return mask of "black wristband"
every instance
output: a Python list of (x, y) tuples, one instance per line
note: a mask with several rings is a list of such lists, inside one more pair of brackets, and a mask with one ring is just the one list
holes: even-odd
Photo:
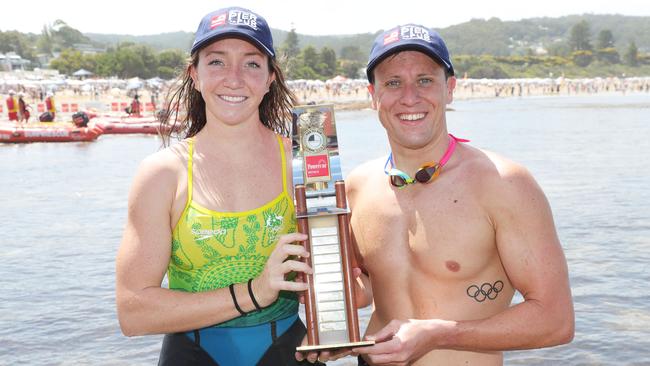
[(253, 293), (252, 288), (252, 282), (253, 278), (249, 279), (247, 284), (248, 290), (249, 295), (257, 311), (263, 310), (262, 309), (256, 300)]
[(248, 314), (242, 310), (239, 305), (237, 301), (236, 296), (234, 290), (234, 284), (230, 284), (229, 287), (230, 293), (235, 307), (242, 317)]

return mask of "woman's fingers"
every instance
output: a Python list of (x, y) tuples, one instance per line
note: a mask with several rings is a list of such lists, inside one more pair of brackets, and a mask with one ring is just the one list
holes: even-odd
[(313, 272), (312, 268), (308, 265), (306, 263), (294, 260), (289, 260), (281, 264), (282, 272), (286, 274), (293, 271), (294, 272), (303, 272), (308, 274), (312, 274)]

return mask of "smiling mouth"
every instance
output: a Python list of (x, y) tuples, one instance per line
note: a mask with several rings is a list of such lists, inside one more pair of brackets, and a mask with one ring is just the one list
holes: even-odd
[(425, 113), (408, 113), (410, 114), (402, 113), (404, 114), (399, 114), (398, 117), (399, 118), (404, 121), (416, 121), (424, 118), (425, 117)]
[(219, 98), (227, 102), (232, 103), (240, 103), (246, 100), (248, 98), (244, 96), (233, 96), (223, 95), (219, 95)]

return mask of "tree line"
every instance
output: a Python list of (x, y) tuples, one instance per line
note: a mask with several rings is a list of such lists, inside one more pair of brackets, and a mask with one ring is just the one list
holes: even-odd
[(560, 76), (577, 77), (644, 76), (650, 75), (650, 54), (642, 54), (633, 40), (629, 42), (622, 56), (614, 46), (615, 42), (615, 37), (612, 31), (606, 28), (598, 32), (594, 42), (591, 36), (590, 23), (582, 19), (570, 28), (568, 38), (562, 42), (556, 42), (549, 46), (547, 55), (537, 55), (531, 47), (524, 55), (499, 56), (487, 55), (463, 55), (454, 57), (456, 70), (460, 70), (459, 74), (474, 78), (510, 78)]
[[(638, 75), (650, 75), (650, 55), (640, 52), (634, 41), (630, 41), (621, 55), (615, 46), (615, 35), (610, 29), (602, 29), (593, 40), (589, 22), (583, 19), (572, 26), (569, 30), (567, 39), (561, 42), (553, 42), (547, 47), (548, 55), (539, 55), (530, 47), (523, 54), (511, 55), (453, 55), (456, 70), (459, 77), (482, 78), (545, 77), (552, 75), (572, 77)], [(158, 51), (148, 45), (131, 42), (124, 42), (108, 47), (85, 36), (58, 19), (52, 26), (44, 26), (40, 35), (24, 34), (17, 32), (0, 32), (0, 52), (14, 51), (37, 66), (41, 62), (38, 55), (58, 55), (49, 62), (49, 67), (68, 75), (81, 68), (86, 69), (101, 77), (116, 76), (122, 78), (139, 77), (143, 78), (160, 77), (166, 79), (173, 78), (185, 66), (188, 56), (185, 50), (173, 49)], [(329, 79), (337, 75), (343, 75), (349, 78), (364, 78), (363, 71), (368, 53), (358, 45), (342, 47), (338, 56), (332, 47), (324, 46), (318, 49), (311, 45), (301, 47), (296, 29), (292, 29), (277, 48), (279, 59), (288, 79)], [(86, 53), (78, 50), (79, 44), (90, 45), (103, 51), (96, 53)], [(449, 44), (452, 51), (455, 45)]]

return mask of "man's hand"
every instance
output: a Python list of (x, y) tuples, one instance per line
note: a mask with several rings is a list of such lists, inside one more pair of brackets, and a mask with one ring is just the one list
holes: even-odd
[(351, 349), (353, 353), (364, 354), (367, 359), (373, 364), (378, 365), (391, 365), (406, 366), (417, 360), (427, 353), (435, 348), (437, 344), (436, 340), (446, 333), (445, 329), (453, 326), (454, 322), (435, 319), (429, 320), (410, 319), (405, 321), (399, 320), (394, 320), (376, 333), (372, 335), (367, 335), (365, 338), (369, 340), (376, 340), (376, 345)]

